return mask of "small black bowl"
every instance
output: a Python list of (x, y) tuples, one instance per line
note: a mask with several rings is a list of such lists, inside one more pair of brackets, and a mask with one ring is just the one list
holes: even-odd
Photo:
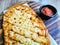
[[(39, 16), (44, 20), (47, 20), (51, 18), (56, 16), (57, 15), (57, 11), (56, 8), (51, 5), (45, 5), (43, 6), (42, 6), (39, 8), (40, 14)], [(47, 7), (52, 10), (53, 14), (52, 16), (48, 16), (42, 13), (42, 9), (45, 7)]]

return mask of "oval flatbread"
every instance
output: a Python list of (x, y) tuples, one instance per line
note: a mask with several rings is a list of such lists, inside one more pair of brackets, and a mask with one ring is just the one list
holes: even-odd
[(24, 5), (21, 3), (17, 4), (16, 4), (12, 6), (8, 9), (7, 10), (4, 15), (3, 18), (3, 23), (4, 37), (4, 45), (50, 45), (50, 40), (48, 32), (43, 22), (40, 17), (36, 15), (34, 11), (29, 7)]

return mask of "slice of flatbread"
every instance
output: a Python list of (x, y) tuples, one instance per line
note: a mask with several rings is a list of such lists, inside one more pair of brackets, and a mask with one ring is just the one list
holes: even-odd
[(4, 15), (3, 18), (3, 23), (4, 37), (4, 45), (50, 45), (50, 40), (48, 32), (43, 22), (40, 17), (35, 14), (35, 13), (31, 8), (20, 3), (18, 4), (16, 4), (12, 6), (8, 9), (7, 10)]

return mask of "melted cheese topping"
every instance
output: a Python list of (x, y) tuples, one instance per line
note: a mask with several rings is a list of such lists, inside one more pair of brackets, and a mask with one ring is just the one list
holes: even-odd
[[(35, 15), (34, 17), (34, 13), (30, 11), (32, 11), (33, 10), (27, 11), (30, 9), (26, 8), (20, 7), (20, 9), (16, 10), (18, 9), (14, 9), (14, 11), (8, 19), (7, 19), (5, 15), (4, 17), (4, 21), (8, 20), (6, 21), (10, 23), (6, 25), (6, 24), (3, 26), (7, 26), (6, 30), (7, 28), (11, 31), (7, 32), (8, 33), (7, 36), (9, 33), (9, 38), (12, 38), (10, 39), (14, 40), (19, 42), (14, 43), (16, 42), (13, 43), (13, 40), (12, 43), (10, 40), (11, 44), (12, 45), (42, 45), (43, 43), (43, 45), (47, 43), (47, 39), (45, 37), (45, 30), (42, 30), (41, 28), (42, 24), (40, 27), (40, 23), (39, 20)], [(16, 8), (17, 8), (17, 7), (16, 6)], [(22, 8), (22, 9), (21, 10), (21, 8)]]
[[(40, 44), (41, 40), (42, 40), (44, 39), (40, 39), (40, 38), (37, 33), (42, 33), (39, 35), (45, 35), (43, 33), (45, 32), (43, 32), (37, 27), (35, 26), (40, 26), (35, 22), (34, 21), (34, 26), (32, 23), (30, 19), (32, 15), (25, 13), (22, 17), (22, 15), (21, 11), (19, 11), (15, 10), (15, 11), (11, 17), (9, 18), (9, 22), (15, 25), (12, 26), (12, 30), (20, 34), (20, 36), (16, 35), (17, 40), (19, 40), (20, 37), (21, 39), (21, 35), (25, 35), (24, 36), (29, 38), (30, 40), (31, 41), (32, 38), (35, 42), (36, 40), (38, 44), (38, 41)], [(22, 41), (26, 39), (22, 37)], [(46, 38), (44, 42), (43, 40), (44, 43), (46, 42)], [(14, 34), (12, 33), (11, 32), (12, 35), (11, 36)], [(26, 41), (28, 41), (27, 39)], [(14, 20), (14, 18), (15, 18), (15, 19)], [(31, 38), (31, 39), (30, 39), (30, 38)]]

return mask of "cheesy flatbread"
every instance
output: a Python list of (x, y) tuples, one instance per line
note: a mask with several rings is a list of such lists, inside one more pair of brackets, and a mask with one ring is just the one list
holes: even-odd
[(4, 15), (3, 18), (3, 23), (4, 37), (4, 45), (50, 45), (49, 35), (47, 30), (43, 22), (40, 17), (35, 14), (35, 13), (31, 8), (20, 3), (18, 4), (16, 4), (12, 6), (8, 9), (7, 10)]

